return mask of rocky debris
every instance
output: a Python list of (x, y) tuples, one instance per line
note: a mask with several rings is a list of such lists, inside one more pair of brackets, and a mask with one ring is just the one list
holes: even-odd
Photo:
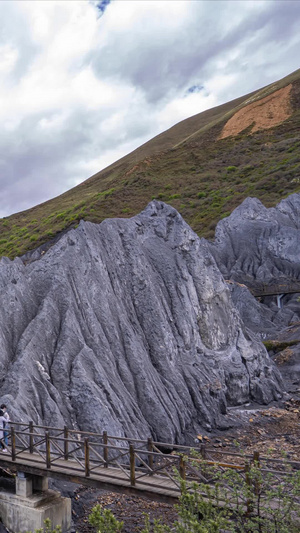
[[(177, 517), (177, 513), (174, 505), (157, 502), (145, 498), (134, 496), (129, 496), (125, 494), (119, 494), (110, 492), (98, 491), (95, 489), (86, 489), (82, 488), (82, 491), (78, 491), (75, 498), (77, 498), (77, 512), (74, 511), (73, 516), (74, 524), (78, 533), (92, 533), (95, 529), (89, 525), (88, 518), (92, 508), (98, 503), (104, 508), (110, 509), (117, 520), (124, 523), (122, 533), (140, 533), (145, 523), (145, 515), (148, 515), (151, 526), (156, 519), (167, 525), (173, 524)], [(81, 505), (79, 511), (79, 501)]]
[(144, 437), (151, 435), (158, 441), (192, 442), (197, 432), (230, 426), (230, 417), (226, 414), (228, 405), (237, 405), (252, 400), (262, 403), (268, 403), (281, 397), (283, 387), (280, 375), (270, 360), (264, 346), (244, 325), (232, 300), (230, 292), (212, 256), (208, 243), (197, 236), (172, 207), (153, 200), (141, 214), (131, 219), (108, 219), (98, 225), (82, 221), (78, 228), (66, 234), (45, 253), (34, 252), (26, 261), (3, 258), (0, 262), (0, 354), (0, 399), (8, 405), (13, 418), (58, 427), (66, 426), (97, 432), (108, 430), (111, 435)]
[(267, 407), (262, 409), (254, 409), (244, 410), (240, 412), (241, 424), (233, 430), (226, 431), (210, 438), (206, 441), (208, 447), (222, 448), (225, 453), (228, 450), (240, 449), (247, 454), (258, 451), (264, 456), (279, 459), (287, 458), (294, 461), (300, 462), (300, 400), (292, 398), (284, 403), (280, 407), (276, 406)]

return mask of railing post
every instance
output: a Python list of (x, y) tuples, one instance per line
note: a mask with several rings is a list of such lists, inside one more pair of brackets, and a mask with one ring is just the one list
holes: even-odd
[(67, 426), (64, 426), (64, 459), (67, 460), (68, 460), (69, 456), (69, 444), (68, 440), (69, 434)]
[(252, 492), (251, 485), (250, 466), (249, 463), (246, 463), (245, 466), (245, 480), (247, 487), (247, 491), (248, 491), (246, 504), (247, 508), (246, 514), (248, 517), (251, 513), (253, 509), (253, 502), (251, 496)]
[(152, 455), (153, 449), (153, 443), (152, 438), (148, 438), (148, 451), (150, 452), (148, 455), (148, 463), (150, 470), (149, 475), (153, 475), (153, 453)]
[(185, 463), (183, 455), (180, 456), (180, 460), (179, 469), (180, 476), (184, 481), (186, 478), (186, 474)]
[(85, 438), (84, 441), (84, 446), (85, 464), (85, 476), (88, 477), (90, 476), (90, 472), (89, 455), (89, 442), (88, 438)]
[(202, 459), (206, 459), (206, 449), (204, 444), (201, 444), (200, 449), (200, 454), (202, 458)]
[(30, 431), (29, 440), (29, 450), (30, 454), (32, 454), (34, 450), (33, 433), (33, 421), (30, 421), (29, 424), (29, 433)]
[(254, 464), (255, 462), (257, 466), (260, 467), (260, 455), (258, 451), (254, 451), (253, 454), (253, 458)]
[(103, 431), (103, 449), (104, 467), (107, 468), (108, 466), (108, 447), (107, 449), (108, 439), (107, 432), (105, 431)]
[(130, 464), (130, 482), (132, 486), (135, 486), (135, 456), (134, 447), (130, 442), (129, 446)]
[[(258, 475), (258, 470), (255, 474), (255, 484), (254, 482), (255, 495), (259, 495), (260, 491), (260, 478), (259, 480), (260, 475)], [(254, 451), (253, 454), (253, 458), (254, 466), (256, 469), (260, 469), (260, 456), (258, 451)]]
[(12, 425), (11, 427), (11, 453), (12, 461), (15, 461), (16, 459), (16, 442), (15, 429)]
[(51, 467), (51, 462), (50, 445), (50, 439), (49, 432), (45, 432), (46, 448), (46, 465), (47, 469), (50, 469)]
[(202, 473), (205, 478), (207, 478), (207, 468), (205, 466), (205, 460), (207, 456), (205, 444), (202, 443), (200, 446), (200, 454), (203, 461), (202, 469)]

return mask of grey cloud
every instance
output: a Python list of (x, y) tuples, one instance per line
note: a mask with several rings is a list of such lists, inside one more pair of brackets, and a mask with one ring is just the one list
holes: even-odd
[(0, 187), (1, 191), (0, 204), (0, 216), (5, 216), (31, 207), (63, 192), (74, 186), (74, 179), (87, 179), (90, 174), (86, 175), (85, 164), (109, 150), (112, 150), (146, 134), (153, 125), (149, 117), (141, 121), (141, 115), (136, 110), (130, 117), (130, 109), (124, 119), (124, 123), (122, 128), (106, 131), (103, 125), (105, 119), (109, 118), (109, 111), (88, 112), (84, 109), (75, 109), (59, 131), (48, 130), (41, 130), (39, 123), (42, 118), (51, 119), (52, 114), (58, 114), (58, 109), (46, 114), (33, 115), (23, 120), (17, 129), (11, 132), (0, 130)]
[(286, 44), (288, 39), (289, 41), (294, 34), (293, 29), (294, 27), (298, 33), (300, 18), (300, 3), (296, 1), (283, 0), (278, 2), (274, 1), (268, 11), (269, 17), (267, 27), (266, 39), (271, 39), (278, 42), (282, 42)]
[[(164, 32), (164, 28), (152, 36), (147, 32), (139, 34), (138, 45), (135, 40), (136, 36), (131, 34), (111, 35), (111, 40), (101, 52), (94, 51), (90, 58), (94, 69), (99, 77), (115, 75), (141, 89), (150, 103), (155, 104), (173, 96), (178, 96), (187, 89), (190, 82), (205, 84), (205, 81), (216, 73), (215, 66), (216, 59), (222, 59), (227, 51), (235, 49), (245, 43), (245, 60), (251, 60), (252, 49), (246, 47), (247, 40), (254, 35), (258, 46), (263, 46), (271, 39), (283, 41), (286, 48), (290, 35), (287, 29), (300, 18), (300, 3), (291, 1), (291, 9), (285, 10), (287, 2), (268, 2), (262, 5), (261, 10), (248, 13), (237, 27), (231, 27), (231, 19), (238, 2), (216, 2), (206, 3), (203, 11), (203, 3), (194, 2), (190, 5), (193, 13), (187, 24), (180, 31)], [(284, 23), (285, 28), (279, 31)]]
[[(0, 141), (0, 150), (2, 157), (0, 168), (0, 176), (1, 192), (0, 209), (1, 215), (21, 210), (32, 206), (62, 192), (72, 185), (72, 169), (80, 168), (81, 161), (88, 161), (91, 156), (93, 144), (91, 137), (95, 129), (92, 116), (75, 112), (70, 119), (59, 132), (42, 132), (38, 125), (40, 116), (32, 116), (23, 121), (18, 128), (10, 134), (1, 132)], [(81, 176), (86, 179), (89, 176)]]

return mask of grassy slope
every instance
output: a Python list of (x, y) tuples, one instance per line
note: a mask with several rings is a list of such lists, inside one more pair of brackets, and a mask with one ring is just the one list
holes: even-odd
[[(19, 255), (47, 241), (60, 232), (77, 224), (80, 219), (99, 222), (108, 217), (128, 217), (140, 212), (152, 198), (162, 199), (175, 207), (199, 235), (212, 238), (217, 221), (228, 214), (248, 196), (257, 196), (267, 206), (275, 205), (279, 200), (291, 193), (300, 191), (300, 69), (284, 79), (258, 91), (185, 120), (159, 135), (133, 152), (64, 194), (28, 210), (0, 220), (0, 254), (12, 257)], [(257, 132), (251, 135), (246, 131), (236, 137), (216, 140), (228, 118), (247, 102), (259, 99), (294, 81), (292, 96), (293, 116), (275, 128)]]

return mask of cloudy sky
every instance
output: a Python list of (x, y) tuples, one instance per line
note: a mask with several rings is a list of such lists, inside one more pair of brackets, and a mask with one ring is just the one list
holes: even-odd
[(300, 2), (285, 0), (206, 0), (109, 0), (95, 1), (33, 0), (0, 0), (0, 113), (1, 119), (0, 142), (0, 217), (26, 209), (66, 191), (179, 121), (206, 109), (225, 102), (279, 79), (300, 67)]

